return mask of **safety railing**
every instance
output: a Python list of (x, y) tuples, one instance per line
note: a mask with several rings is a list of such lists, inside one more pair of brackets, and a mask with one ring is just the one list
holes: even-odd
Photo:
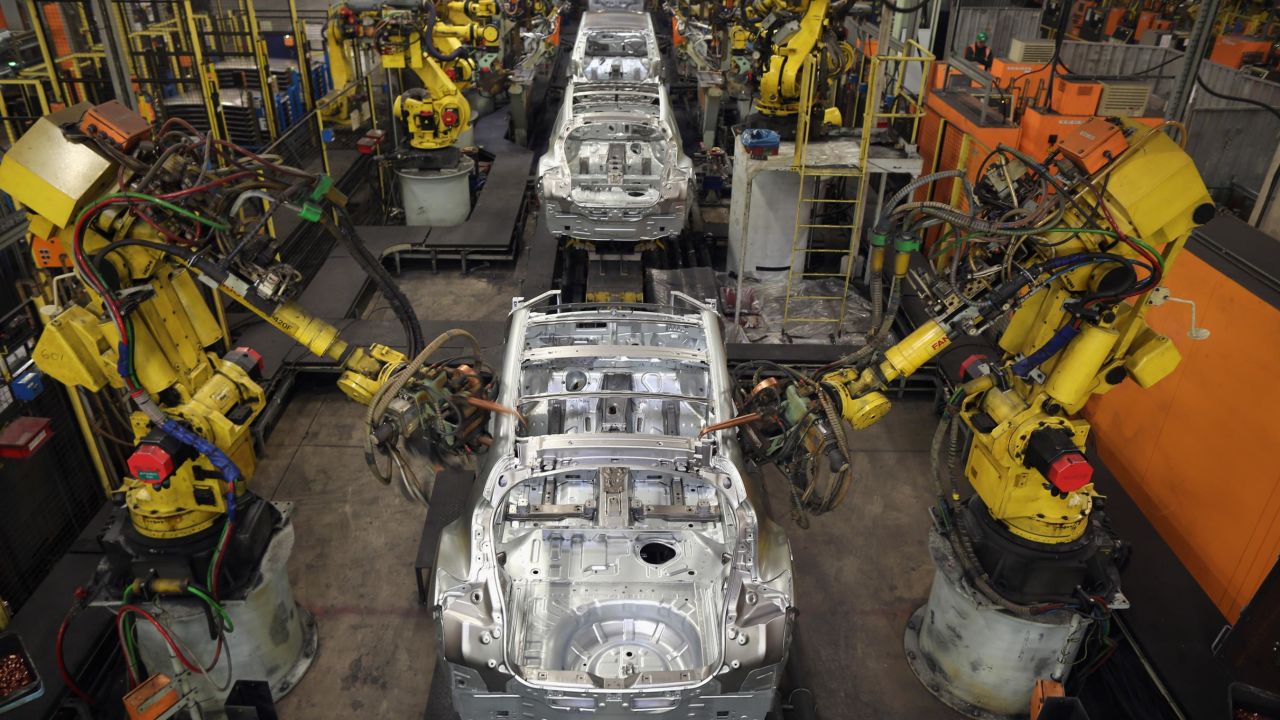
[[(832, 336), (837, 336), (843, 331), (853, 268), (860, 246), (867, 189), (866, 176), (872, 150), (872, 137), (882, 124), (894, 126), (905, 143), (915, 144), (925, 109), (924, 97), (934, 56), (920, 44), (910, 40), (905, 42), (890, 41), (887, 53), (863, 54), (864, 63), (855, 58), (851, 69), (857, 71), (856, 79), (865, 80), (866, 89), (858, 156), (846, 163), (813, 165), (810, 161), (811, 144), (817, 139), (812, 133), (813, 113), (803, 110), (812, 107), (817, 88), (817, 55), (810, 57), (802, 71), (800, 104), (793, 169), (800, 177), (783, 314), (783, 333), (799, 324), (833, 325)], [(846, 180), (832, 191), (832, 179), (850, 178), (855, 185), (850, 198)], [(861, 51), (871, 50), (870, 37), (857, 38)], [(832, 312), (813, 312), (824, 303)], [(912, 91), (909, 76), (917, 77), (916, 90)], [(814, 280), (826, 285), (812, 290)], [(819, 233), (828, 239), (819, 243)]]
[[(0, 78), (0, 124), (3, 128), (6, 136), (6, 147), (11, 146), (36, 120), (50, 112), (51, 108), (44, 79), (26, 78)], [(15, 87), (19, 89), (17, 96), (12, 96), (3, 90)]]

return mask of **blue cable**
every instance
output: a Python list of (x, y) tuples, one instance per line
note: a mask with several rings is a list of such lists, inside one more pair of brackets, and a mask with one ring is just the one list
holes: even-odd
[[(173, 419), (168, 419), (160, 425), (161, 431), (204, 455), (219, 472), (230, 487), (225, 495), (228, 520), (235, 522), (235, 496), (236, 484), (244, 477), (238, 467), (230, 457), (213, 443), (200, 436)], [(118, 346), (117, 371), (127, 383), (131, 378), (132, 354), (129, 345), (122, 339)]]
[[(1081, 328), (1076, 322), (1070, 322), (1062, 327), (1046, 342), (1039, 348), (1011, 366), (1012, 372), (1017, 376), (1024, 379), (1034, 370), (1059, 352), (1081, 332)], [(1050, 260), (1042, 264), (1042, 270), (1057, 270), (1041, 286), (1041, 290), (1058, 278), (1074, 270), (1083, 265), (1095, 262), (1112, 262), (1132, 264), (1141, 264), (1134, 260), (1109, 254), (1081, 253)]]
[(232, 459), (213, 443), (198, 435), (175, 420), (169, 418), (159, 427), (162, 431), (194, 449), (206, 457), (221, 474), (230, 487), (226, 495), (228, 520), (235, 522), (235, 486), (243, 476)]
[(1019, 377), (1025, 379), (1033, 370), (1063, 349), (1066, 345), (1080, 333), (1080, 327), (1073, 322), (1065, 325), (1061, 328), (1046, 342), (1039, 348), (1029, 355), (1013, 364), (1011, 368), (1012, 372)]

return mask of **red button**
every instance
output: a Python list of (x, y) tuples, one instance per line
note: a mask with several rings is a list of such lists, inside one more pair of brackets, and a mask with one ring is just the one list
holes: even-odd
[(160, 483), (174, 473), (174, 460), (165, 450), (157, 445), (147, 444), (138, 447), (128, 459), (128, 466), (132, 476), (145, 482), (154, 483)]
[(264, 361), (262, 355), (252, 348), (245, 346), (241, 346), (235, 350), (246, 354), (253, 359), (259, 371), (264, 370)]
[(1078, 453), (1070, 453), (1060, 457), (1051, 465), (1048, 475), (1049, 481), (1059, 490), (1065, 492), (1073, 492), (1089, 484), (1092, 479), (1093, 469), (1084, 456)]
[(961, 379), (969, 379), (976, 378), (976, 375), (970, 376), (968, 372), (971, 367), (988, 360), (988, 356), (984, 354), (972, 354), (961, 363), (959, 367), (959, 371)]

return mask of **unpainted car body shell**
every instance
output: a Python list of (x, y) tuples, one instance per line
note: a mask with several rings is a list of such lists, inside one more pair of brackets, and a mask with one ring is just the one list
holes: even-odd
[(703, 434), (703, 427), (733, 417), (734, 405), (715, 307), (677, 294), (671, 307), (578, 308), (549, 305), (556, 295), (517, 304), (511, 316), (499, 401), (519, 412), (492, 416), (493, 444), (480, 467), (464, 516), (447, 527), (441, 542), (432, 590), (441, 646), (456, 709), (463, 718), (620, 719), (643, 713), (665, 718), (763, 718), (772, 707), (786, 657), (794, 615), (791, 549), (780, 527), (759, 513), (760, 488), (747, 476), (733, 429)]
[(640, 12), (606, 11), (584, 13), (571, 57), (570, 77), (565, 99), (551, 133), (548, 150), (539, 162), (539, 191), (547, 227), (554, 235), (592, 242), (637, 242), (657, 240), (681, 233), (689, 208), (694, 172), (692, 162), (681, 150), (680, 137), (665, 85), (662, 62), (650, 16)]

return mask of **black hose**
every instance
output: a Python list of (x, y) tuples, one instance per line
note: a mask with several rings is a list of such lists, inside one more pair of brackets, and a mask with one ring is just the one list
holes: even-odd
[(421, 43), (431, 57), (440, 62), (447, 62), (460, 58), (467, 50), (466, 46), (462, 45), (447, 55), (441, 53), (435, 48), (433, 40), (434, 30), (437, 20), (437, 10), (432, 0), (428, 0), (423, 3), (427, 14), (425, 26), (425, 35)]
[(337, 209), (338, 225), (335, 229), (331, 224), (329, 229), (351, 254), (385, 298), (404, 329), (408, 350), (407, 355), (411, 357), (418, 355), (425, 346), (421, 325), (410, 301), (378, 259), (373, 256), (360, 238), (347, 213), (341, 209)]
[(1058, 20), (1055, 36), (1054, 52), (1050, 61), (1050, 74), (1045, 103), (1045, 107), (1051, 107), (1055, 80), (1058, 74), (1057, 67), (1061, 63), (1064, 69), (1070, 70), (1061, 60), (1061, 51), (1070, 17), (1075, 0), (1066, 0), (1063, 4)]
[(1280, 120), (1280, 110), (1263, 102), (1245, 97), (1228, 95), (1214, 90), (1205, 83), (1197, 72), (1196, 82), (1199, 87), (1209, 94), (1220, 99), (1253, 105), (1266, 110)]
[[(957, 492), (956, 478), (961, 426), (959, 418), (947, 407), (931, 442), (930, 451), (931, 467), (937, 486), (940, 500), (945, 507), (952, 520), (951, 532), (947, 534), (964, 576), (988, 599), (1016, 617), (1029, 618), (1035, 615), (1033, 608), (1009, 601), (995, 588), (990, 577), (978, 559), (967, 529), (961, 516), (961, 506), (954, 498)], [(947, 458), (943, 459), (943, 446), (948, 439)]]
[(183, 147), (180, 143), (166, 147), (157, 160), (152, 164), (136, 187), (138, 192), (145, 193), (147, 189), (158, 173), (165, 165), (167, 160), (176, 152)]
[(178, 246), (136, 239), (124, 239), (109, 243), (94, 255), (93, 263), (98, 272), (102, 274), (106, 257), (117, 249), (128, 246), (137, 246), (159, 251), (175, 256), (187, 262), (191, 261), (195, 254), (193, 251)]
[(1093, 222), (1098, 222), (1102, 219), (1096, 208), (1083, 206), (1071, 193), (1069, 187), (1064, 184), (1057, 174), (1051, 173), (1047, 167), (1029, 155), (1015, 148), (1000, 143), (995, 150), (1009, 153), (1021, 161), (1054, 186), (1068, 202), (1080, 212), (1086, 221)]

